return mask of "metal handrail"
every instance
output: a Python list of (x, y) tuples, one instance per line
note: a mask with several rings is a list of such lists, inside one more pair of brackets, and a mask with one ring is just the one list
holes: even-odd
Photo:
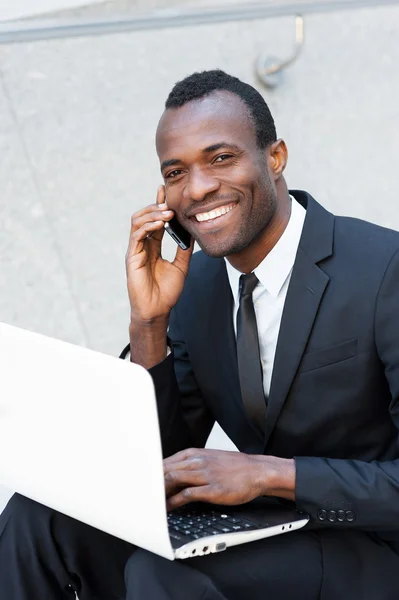
[(275, 2), (260, 2), (211, 8), (193, 10), (167, 9), (140, 16), (126, 16), (113, 18), (69, 19), (60, 18), (56, 19), (32, 19), (24, 21), (8, 21), (0, 24), (0, 44), (18, 43), (42, 40), (98, 35), (105, 35), (125, 32), (223, 23), (235, 21), (252, 20), (267, 18), (339, 11), (349, 9), (373, 7), (387, 5), (397, 5), (399, 0), (339, 0), (298, 2), (279, 0)]
[(295, 62), (301, 53), (304, 43), (304, 20), (302, 16), (298, 15), (295, 20), (295, 42), (294, 49), (290, 56), (284, 59), (280, 59), (263, 54), (258, 57), (255, 67), (256, 73), (261, 82), (267, 87), (274, 88), (280, 84), (282, 71)]

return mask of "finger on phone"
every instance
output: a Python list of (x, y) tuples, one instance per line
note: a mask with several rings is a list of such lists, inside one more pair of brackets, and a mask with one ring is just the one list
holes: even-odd
[(165, 187), (164, 185), (160, 185), (158, 188), (157, 192), (156, 203), (159, 207), (160, 204), (163, 208), (163, 205), (167, 206), (166, 205), (166, 200)]
[(153, 210), (152, 212), (148, 212), (145, 214), (137, 217), (132, 221), (131, 230), (132, 233), (138, 230), (142, 227), (147, 223), (154, 222), (162, 220), (163, 222), (171, 220), (173, 217), (173, 211), (167, 211)]
[(165, 209), (164, 204), (161, 204), (161, 207), (158, 203), (154, 203), (149, 205), (148, 205), (132, 214), (131, 219), (131, 223), (132, 223), (138, 218), (145, 215), (158, 210), (163, 210)]
[(136, 254), (142, 251), (144, 247), (144, 243), (149, 236), (154, 237), (157, 231), (161, 231), (163, 235), (163, 221), (146, 222), (142, 227), (133, 232), (130, 238), (130, 253)]

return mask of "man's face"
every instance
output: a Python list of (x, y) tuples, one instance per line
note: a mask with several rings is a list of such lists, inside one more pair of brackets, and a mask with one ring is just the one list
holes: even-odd
[(276, 210), (277, 194), (268, 164), (269, 150), (258, 148), (254, 125), (247, 112), (245, 103), (237, 96), (229, 92), (220, 91), (202, 99), (190, 102), (179, 108), (166, 110), (159, 123), (156, 139), (157, 150), (165, 183), (167, 204), (170, 209), (174, 210), (180, 222), (191, 234), (206, 254), (213, 257), (220, 257), (241, 252), (265, 230)]

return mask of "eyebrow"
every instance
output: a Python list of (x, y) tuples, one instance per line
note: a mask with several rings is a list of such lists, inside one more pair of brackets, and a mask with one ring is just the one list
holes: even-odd
[(170, 160), (163, 161), (161, 164), (161, 171), (170, 166), (172, 166), (181, 163), (181, 160), (179, 159), (168, 159)]
[(207, 147), (203, 150), (203, 153), (209, 153), (213, 152), (222, 148), (228, 148), (233, 149), (241, 152), (241, 148), (235, 144), (230, 142), (222, 141), (223, 142), (216, 143)]
[[(222, 148), (228, 148), (233, 149), (237, 151), (241, 151), (242, 149), (234, 143), (223, 141), (218, 143), (213, 144), (203, 149), (202, 152), (206, 154), (211, 153), (218, 150)], [(173, 166), (182, 162), (181, 159), (177, 158), (173, 159), (166, 160), (161, 163), (161, 171), (168, 167)]]

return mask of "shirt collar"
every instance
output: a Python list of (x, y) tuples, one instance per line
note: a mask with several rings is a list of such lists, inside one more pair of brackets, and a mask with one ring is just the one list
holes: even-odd
[[(263, 286), (273, 297), (277, 297), (292, 269), (294, 264), (305, 219), (306, 211), (291, 195), (291, 213), (289, 221), (282, 235), (274, 247), (258, 266), (254, 271), (255, 274)], [(239, 293), (239, 280), (241, 273), (232, 266), (227, 259), (225, 259), (228, 276), (235, 302), (238, 303)]]

